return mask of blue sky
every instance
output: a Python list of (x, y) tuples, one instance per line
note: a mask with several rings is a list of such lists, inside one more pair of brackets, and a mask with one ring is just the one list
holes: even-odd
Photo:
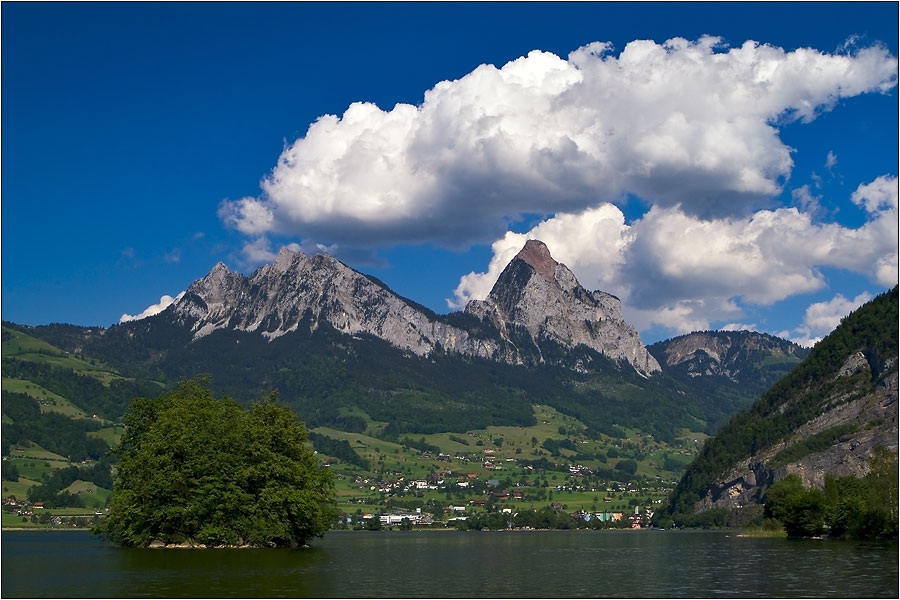
[[(376, 275), (402, 294), (443, 313), (485, 292), (523, 236), (540, 234), (587, 287), (616, 293), (647, 343), (697, 328), (748, 327), (807, 342), (822, 336), (845, 311), (897, 282), (897, 3), (500, 3), (494, 4), (2, 3), (2, 319), (33, 325), (54, 322), (107, 326), (181, 291), (220, 261), (247, 274), (283, 245), (297, 244), (308, 253), (324, 247), (362, 272)], [(796, 69), (779, 83), (743, 91), (749, 60), (760, 73)], [(801, 57), (798, 47), (819, 51)]]

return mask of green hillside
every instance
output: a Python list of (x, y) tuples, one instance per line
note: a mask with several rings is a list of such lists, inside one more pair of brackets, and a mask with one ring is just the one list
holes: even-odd
[[(699, 456), (691, 463), (674, 491), (665, 515), (688, 523), (697, 503), (714, 482), (741, 461), (754, 456), (772, 454), (772, 449), (788, 443), (784, 451), (777, 453), (771, 461), (775, 467), (829, 447), (847, 434), (859, 430), (859, 426), (829, 429), (807, 439), (796, 439), (793, 433), (823, 414), (883, 389), (884, 382), (897, 374), (898, 335), (898, 291), (895, 287), (848, 315), (832, 333), (816, 345), (804, 361), (776, 383), (747, 410), (734, 417), (712, 438), (708, 440)], [(849, 369), (845, 366), (857, 352), (865, 356), (859, 368)], [(881, 419), (860, 426), (875, 428), (885, 425)]]
[[(547, 344), (541, 350), (552, 364), (512, 365), (439, 352), (425, 358), (409, 354), (369, 335), (348, 336), (325, 325), (269, 340), (254, 333), (222, 329), (193, 341), (184, 329), (164, 316), (104, 329), (58, 325), (31, 327), (5, 324), (3, 333), (16, 343), (4, 356), (4, 452), (36, 444), (72, 461), (42, 470), (31, 465), (32, 497), (41, 494), (60, 505), (88, 499), (87, 493), (66, 494), (73, 481), (92, 481), (83, 473), (69, 472), (70, 482), (60, 488), (49, 471), (68, 466), (81, 467), (81, 459), (109, 465), (104, 453), (121, 436), (120, 420), (132, 397), (154, 397), (180, 380), (208, 373), (214, 393), (228, 395), (246, 405), (272, 390), (311, 428), (311, 443), (337, 477), (337, 489), (347, 515), (412, 507), (432, 509), (441, 518), (447, 503), (490, 499), (506, 491), (505, 503), (536, 509), (554, 504), (591, 512), (649, 510), (658, 508), (702, 443), (736, 411), (752, 402), (753, 392), (728, 379), (709, 381), (663, 373), (647, 378), (582, 346), (570, 351)], [(574, 371), (567, 364), (590, 365)]]

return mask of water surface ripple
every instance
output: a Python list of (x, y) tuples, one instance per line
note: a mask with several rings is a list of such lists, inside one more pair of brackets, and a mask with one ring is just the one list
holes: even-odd
[(2, 535), (2, 597), (53, 598), (238, 597), (493, 598), (644, 598), (887, 597), (898, 598), (898, 543), (740, 538), (733, 532), (661, 531), (331, 532), (305, 550), (160, 550), (116, 548), (83, 532), (5, 531)]

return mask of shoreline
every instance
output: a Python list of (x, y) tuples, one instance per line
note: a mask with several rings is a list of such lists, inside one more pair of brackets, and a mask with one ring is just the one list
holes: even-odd
[(0, 532), (9, 531), (90, 531), (90, 527), (70, 527), (66, 528), (56, 527), (0, 527)]

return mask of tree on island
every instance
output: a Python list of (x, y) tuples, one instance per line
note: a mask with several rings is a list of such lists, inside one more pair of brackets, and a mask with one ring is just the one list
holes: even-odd
[(136, 398), (125, 415), (126, 433), (112, 452), (119, 457), (108, 516), (95, 531), (124, 546), (146, 546), (155, 541), (166, 543), (194, 543), (208, 545), (294, 546), (306, 544), (312, 537), (325, 535), (335, 511), (332, 475), (320, 467), (312, 451), (304, 445), (309, 433), (291, 410), (275, 402), (275, 394), (245, 410), (228, 396), (216, 400), (204, 378), (182, 381), (175, 390), (153, 399)]

